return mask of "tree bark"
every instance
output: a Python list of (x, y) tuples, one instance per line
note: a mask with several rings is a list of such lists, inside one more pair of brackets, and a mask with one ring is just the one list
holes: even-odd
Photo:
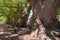
[[(40, 33), (43, 27), (44, 28), (43, 32), (44, 31), (44, 34), (42, 36), (44, 35), (44, 36), (46, 36), (46, 38), (45, 39), (42, 39), (42, 37), (41, 37), (41, 40), (48, 40), (48, 39), (51, 39), (51, 40), (57, 40), (55, 37), (57, 37), (60, 38), (60, 34), (59, 33), (60, 33), (59, 29), (60, 30), (60, 22), (57, 19), (56, 17), (57, 10), (60, 7), (60, 4), (59, 4), (60, 3), (60, 0), (38, 0), (36, 1), (36, 0), (28, 0), (31, 3), (32, 6), (32, 10), (33, 10), (33, 16), (31, 18), (29, 24), (26, 24), (30, 26), (30, 29), (33, 29), (32, 25), (34, 25), (35, 22), (35, 23), (37, 18), (39, 19), (40, 22), (42, 22), (39, 24), (37, 21), (38, 25), (40, 26), (38, 28)], [(42, 28), (41, 28), (41, 25), (42, 25)], [(56, 32), (58, 32), (58, 34)], [(47, 39), (47, 37), (49, 38)], [(41, 33), (40, 36), (41, 36)], [(39, 17), (39, 18), (38, 18)], [(41, 24), (41, 25), (40, 24)], [(58, 40), (59, 40), (59, 39)]]

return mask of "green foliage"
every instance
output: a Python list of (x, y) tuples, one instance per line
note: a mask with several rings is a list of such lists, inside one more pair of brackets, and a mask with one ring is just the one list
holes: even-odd
[(19, 14), (21, 13), (17, 11), (19, 7), (21, 11), (22, 9), (22, 12), (27, 12), (25, 10), (28, 3), (27, 0), (0, 0), (0, 23), (6, 23), (6, 21), (13, 22), (15, 22), (17, 20), (19, 20), (17, 19), (21, 16)]
[(1, 16), (0, 19), (0, 24), (2, 24), (6, 22), (6, 16)]
[(60, 15), (60, 7), (58, 10), (58, 15)]
[(57, 13), (57, 17), (60, 22), (60, 8), (59, 8)]

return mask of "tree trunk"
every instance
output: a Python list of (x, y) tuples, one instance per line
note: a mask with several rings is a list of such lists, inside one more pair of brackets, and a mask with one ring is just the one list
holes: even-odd
[[(50, 38), (51, 40), (60, 40), (60, 39), (56, 39), (56, 38), (60, 38), (60, 34), (59, 33), (60, 33), (59, 29), (60, 30), (60, 22), (58, 21), (56, 17), (57, 9), (58, 9), (58, 7), (60, 7), (60, 4), (59, 3), (60, 3), (60, 0), (38, 0), (36, 1), (36, 0), (28, 0), (31, 4), (32, 5), (32, 10), (33, 10), (33, 16), (31, 17), (30, 22), (27, 24), (30, 27), (30, 29), (33, 29), (32, 25), (34, 25), (34, 23), (38, 23), (39, 27), (38, 27), (39, 31), (38, 32), (39, 32), (39, 37), (41, 37), (41, 40), (49, 40)], [(40, 24), (36, 20), (39, 19), (40, 22), (41, 22)], [(40, 36), (45, 36), (45, 38), (43, 39), (43, 37)], [(43, 30), (43, 32), (41, 32)], [(40, 24), (42, 24), (40, 25)], [(41, 26), (42, 25), (42, 27)], [(43, 29), (44, 29), (44, 30)], [(41, 34), (42, 33), (42, 34)]]

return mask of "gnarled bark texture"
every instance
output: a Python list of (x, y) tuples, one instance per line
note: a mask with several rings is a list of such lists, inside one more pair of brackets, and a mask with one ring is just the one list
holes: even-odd
[[(57, 20), (57, 18), (56, 18), (57, 9), (60, 7), (60, 0), (28, 0), (31, 3), (32, 9), (33, 10), (33, 14), (32, 17), (31, 17), (29, 22), (27, 20), (25, 21), (25, 22), (22, 23), (26, 23), (26, 21), (28, 22), (27, 25), (30, 29), (29, 31), (31, 31), (30, 34), (27, 35), (25, 35), (24, 31), (25, 32), (25, 29), (27, 31), (24, 27), (24, 30), (23, 30), (23, 28), (22, 29), (20, 29), (20, 27), (18, 27), (20, 31), (17, 35), (15, 34), (14, 35), (9, 35), (9, 36), (7, 36), (8, 38), (5, 39), (0, 39), (0, 40), (60, 40), (60, 24), (59, 21)], [(23, 20), (25, 20), (25, 18), (24, 19), (25, 15), (22, 16)], [(24, 35), (21, 36), (21, 35), (19, 35), (20, 33), (21, 32), (21, 34), (24, 34)], [(22, 26), (27, 24), (23, 24)], [(28, 16), (26, 17), (26, 20)], [(24, 32), (21, 32), (21, 30)], [(21, 22), (20, 24), (22, 24)], [(14, 35), (16, 35), (15, 37)], [(19, 24), (19, 23), (16, 23)], [(1, 35), (0, 38), (1, 38)], [(29, 10), (31, 10), (29, 9)], [(28, 19), (29, 20), (29, 19)], [(21, 26), (21, 25), (20, 25)], [(3, 30), (3, 29), (2, 29)]]
[[(57, 10), (60, 6), (60, 0), (28, 0), (31, 4), (32, 5), (33, 15), (31, 18), (29, 23), (27, 24), (30, 28), (31, 30), (35, 27), (33, 27), (35, 23), (39, 25), (37, 27), (38, 29), (38, 35), (41, 39), (42, 40), (60, 40), (60, 31), (59, 32), (60, 28), (60, 24), (56, 17)], [(58, 37), (59, 39), (57, 39)], [(39, 21), (38, 22), (38, 20), (39, 20)], [(40, 22), (40, 23), (39, 24), (39, 22)]]

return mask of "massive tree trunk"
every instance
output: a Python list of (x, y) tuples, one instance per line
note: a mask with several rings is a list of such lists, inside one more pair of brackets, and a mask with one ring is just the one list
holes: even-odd
[[(46, 36), (46, 38), (42, 39), (43, 37), (41, 37), (41, 40), (48, 40), (51, 39), (51, 40), (60, 40), (60, 39), (56, 39), (57, 37), (60, 38), (60, 34), (59, 33), (60, 33), (59, 29), (60, 30), (60, 24), (56, 17), (57, 10), (60, 5), (59, 2), (60, 3), (60, 0), (28, 0), (31, 4), (32, 5), (33, 14), (32, 17), (31, 17), (30, 22), (28, 23), (28, 25), (30, 27), (30, 29), (33, 29), (34, 23), (37, 23), (39, 25), (39, 27), (37, 26), (37, 27), (39, 30), (38, 31), (39, 32), (39, 36), (41, 36), (41, 33), (43, 34), (42, 36)], [(41, 23), (38, 23), (36, 20), (40, 19), (39, 20)], [(41, 25), (43, 26), (41, 27)], [(45, 29), (43, 30), (43, 28)], [(43, 32), (41, 32), (43, 30)], [(48, 36), (48, 39), (47, 39)], [(42, 24), (40, 25), (40, 24)], [(40, 32), (41, 32), (41, 33)], [(57, 34), (58, 33), (58, 34)]]
[[(32, 9), (33, 10), (33, 14), (32, 17), (31, 17), (29, 22), (26, 20), (28, 16), (24, 14), (22, 17), (23, 18), (23, 23), (26, 23), (26, 21), (28, 22), (27, 25), (31, 30), (28, 30), (31, 31), (29, 35), (23, 35), (23, 36), (20, 36), (18, 35), (18, 38), (17, 37), (14, 37), (14, 38), (8, 38), (8, 39), (6, 39), (7, 40), (11, 39), (11, 40), (60, 40), (60, 24), (56, 17), (57, 10), (59, 8), (60, 5), (59, 3), (60, 3), (60, 0), (28, 0), (31, 3)], [(19, 33), (21, 32), (21, 34), (26, 34), (24, 33), (25, 32), (25, 30), (19, 29), (22, 30), (23, 32), (20, 31)], [(20, 24), (20, 23), (17, 23), (17, 26), (18, 26), (18, 24)], [(24, 22), (24, 20), (26, 20), (25, 22)], [(24, 24), (22, 26), (27, 24)], [(28, 11), (30, 11), (30, 9)], [(17, 39), (15, 39), (15, 38), (17, 38)], [(28, 19), (29, 20), (29, 19)], [(21, 26), (21, 25), (20, 26)], [(19, 27), (20, 28), (20, 27)], [(23, 38), (23, 39), (22, 38)], [(4, 40), (5, 40), (5, 39)]]

